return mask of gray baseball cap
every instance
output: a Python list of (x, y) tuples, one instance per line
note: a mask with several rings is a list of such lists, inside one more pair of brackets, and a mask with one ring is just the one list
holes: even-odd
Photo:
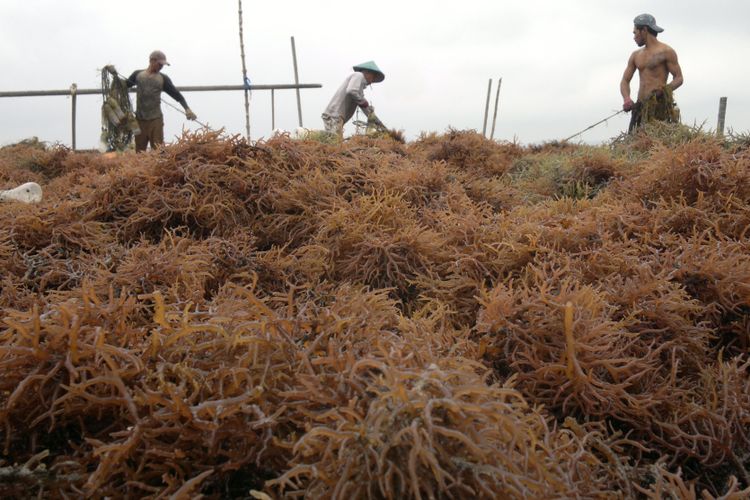
[(149, 60), (154, 60), (161, 63), (165, 65), (170, 65), (165, 55), (162, 51), (158, 50), (154, 50), (149, 56)]
[(649, 28), (658, 33), (663, 32), (663, 28), (659, 27), (656, 23), (654, 16), (645, 13), (635, 17), (634, 22), (634, 26), (645, 26)]

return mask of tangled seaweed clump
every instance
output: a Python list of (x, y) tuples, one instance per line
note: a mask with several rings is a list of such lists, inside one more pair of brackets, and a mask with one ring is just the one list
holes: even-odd
[(186, 133), (178, 142), (153, 153), (106, 156), (32, 142), (0, 149), (0, 181), (9, 185), (32, 180), (44, 185), (45, 199), (37, 205), (0, 203), (0, 308), (0, 492), (5, 497), (117, 497), (300, 498), (750, 498), (750, 241), (750, 157), (743, 139), (720, 140), (697, 130), (670, 126), (643, 131), (601, 147), (554, 144), (527, 146), (489, 141), (474, 132), (451, 130), (406, 143), (372, 136), (331, 143), (278, 136), (255, 143), (213, 132)]

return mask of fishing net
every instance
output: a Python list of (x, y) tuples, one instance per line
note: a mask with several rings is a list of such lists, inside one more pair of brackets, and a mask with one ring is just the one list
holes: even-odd
[(138, 122), (133, 112), (125, 79), (120, 78), (114, 66), (108, 65), (101, 70), (102, 80), (102, 94), (103, 98), (102, 113), (102, 128), (101, 141), (105, 146), (107, 151), (124, 151), (130, 144), (134, 136), (140, 133)]

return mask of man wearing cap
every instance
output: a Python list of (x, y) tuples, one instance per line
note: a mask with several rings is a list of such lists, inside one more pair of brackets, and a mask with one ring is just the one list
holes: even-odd
[[(623, 110), (632, 114), (629, 129), (631, 133), (641, 125), (655, 120), (671, 122), (679, 122), (679, 112), (674, 102), (672, 92), (683, 84), (683, 78), (676, 52), (668, 45), (658, 41), (657, 35), (664, 30), (657, 25), (654, 16), (647, 14), (641, 14), (634, 19), (634, 40), (640, 48), (631, 54), (620, 84), (620, 89), (623, 100)], [(630, 96), (630, 82), (637, 68), (640, 82), (638, 91), (637, 102), (633, 102)], [(668, 76), (672, 74), (672, 81), (667, 85)]]
[(327, 132), (334, 134), (341, 138), (343, 137), (343, 125), (350, 120), (359, 106), (367, 117), (376, 119), (373, 108), (364, 97), (364, 88), (372, 83), (382, 82), (386, 78), (384, 74), (372, 60), (353, 67), (354, 72), (346, 78), (336, 92), (325, 110), (321, 115)]
[(190, 121), (198, 118), (188, 106), (186, 100), (176, 88), (169, 77), (161, 71), (164, 66), (169, 64), (163, 51), (155, 50), (149, 55), (149, 68), (134, 71), (127, 80), (127, 87), (137, 86), (136, 101), (136, 115), (141, 133), (135, 136), (135, 144), (136, 152), (146, 151), (149, 142), (152, 149), (164, 142), (164, 121), (160, 105), (161, 99), (161, 91), (165, 92), (183, 106), (186, 116)]

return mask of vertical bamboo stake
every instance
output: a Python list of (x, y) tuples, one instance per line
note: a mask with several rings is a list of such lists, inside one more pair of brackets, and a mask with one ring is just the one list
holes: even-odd
[(244, 94), (246, 118), (246, 132), (247, 140), (250, 141), (250, 128), (249, 105), (249, 94), (247, 73), (245, 59), (243, 32), (243, 23), (242, 0), (238, 0), (239, 8), (239, 32), (241, 56), (243, 77), (243, 84), (245, 85)]
[[(291, 38), (291, 43), (293, 60), (295, 83), (297, 85), (299, 85), (298, 70), (296, 52), (295, 41), (293, 35)], [(301, 103), (300, 90), (297, 86), (296, 92), (298, 115), (299, 128), (303, 126), (302, 118)]]
[(725, 121), (727, 102), (727, 97), (721, 97), (720, 102), (718, 119), (717, 132), (717, 136), (723, 136), (724, 132)]
[(275, 90), (271, 88), (271, 97), (272, 125), (272, 130), (276, 130), (275, 123)]
[(494, 134), (497, 116), (498, 107), (499, 99), (499, 95), (502, 82), (502, 76), (498, 81), (494, 111), (493, 119), (492, 123), (490, 139), (492, 140), (494, 138)]
[(487, 126), (488, 114), (490, 100), (492, 81), (491, 77), (489, 80), (487, 94), (485, 109), (483, 126), (483, 130), (482, 134), (486, 137), (486, 130)]
[(77, 84), (73, 83), (70, 88), (72, 101), (72, 124), (71, 122), (72, 130), (72, 150), (75, 151), (76, 149), (76, 114), (77, 92)]

